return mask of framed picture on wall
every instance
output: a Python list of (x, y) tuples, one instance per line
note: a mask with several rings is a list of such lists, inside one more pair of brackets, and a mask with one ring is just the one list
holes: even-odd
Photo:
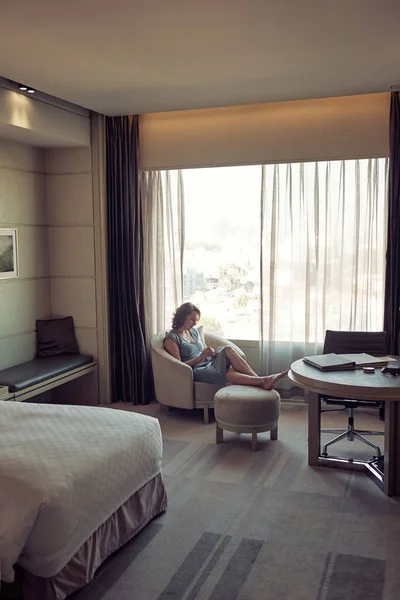
[(18, 277), (18, 260), (17, 237), (17, 229), (0, 229), (0, 279)]

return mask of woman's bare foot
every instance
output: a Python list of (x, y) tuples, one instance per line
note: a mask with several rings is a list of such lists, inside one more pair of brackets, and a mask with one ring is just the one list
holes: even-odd
[(266, 390), (272, 390), (277, 382), (281, 379), (283, 379), (288, 374), (289, 370), (286, 370), (286, 371), (266, 377), (262, 387)]

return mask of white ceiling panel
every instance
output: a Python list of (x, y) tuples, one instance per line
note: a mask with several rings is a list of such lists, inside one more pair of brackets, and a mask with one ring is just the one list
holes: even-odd
[(109, 115), (151, 112), (381, 92), (400, 82), (400, 0), (394, 0), (255, 0), (101, 0), (71, 0), (64, 2), (49, 0), (2, 0), (0, 24), (0, 75), (87, 108)]

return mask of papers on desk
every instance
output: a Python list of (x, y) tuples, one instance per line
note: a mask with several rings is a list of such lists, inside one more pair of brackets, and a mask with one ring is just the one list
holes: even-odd
[(361, 368), (364, 366), (385, 366), (389, 362), (397, 359), (388, 356), (384, 357), (375, 357), (366, 353), (348, 354), (340, 354), (330, 353), (326, 354), (306, 357), (302, 358), (304, 362), (323, 371), (354, 370), (357, 368)]
[(377, 357), (364, 353), (360, 353), (356, 354), (344, 354), (340, 355), (348, 360), (356, 362), (356, 367), (373, 366), (384, 366), (388, 364), (388, 362), (395, 361), (397, 360), (393, 357), (387, 356), (381, 357)]

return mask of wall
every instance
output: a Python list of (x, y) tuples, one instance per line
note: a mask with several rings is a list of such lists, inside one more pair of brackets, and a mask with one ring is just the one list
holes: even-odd
[[(52, 316), (73, 315), (77, 338), (81, 352), (92, 355), (97, 358), (97, 328), (95, 254), (93, 197), (91, 147), (84, 148), (47, 149), (45, 153), (47, 210), (49, 249), (50, 278), (50, 298)], [(92, 374), (54, 390), (53, 394), (54, 400), (92, 404), (98, 404), (98, 391), (97, 374)]]
[(45, 155), (44, 150), (0, 139), (0, 228), (18, 228), (19, 277), (15, 279), (0, 279), (0, 369), (32, 359), (35, 353), (35, 320), (50, 317), (50, 270), (47, 228)]
[(33, 359), (35, 352), (35, 319), (70, 315), (74, 317), (77, 337), (81, 352), (92, 354), (98, 362), (98, 372), (73, 381), (49, 393), (45, 398), (58, 402), (92, 404), (109, 403), (107, 321), (107, 281), (106, 274), (103, 128), (104, 118), (83, 108), (38, 92), (33, 97), (17, 92), (14, 84), (0, 77), (0, 227), (17, 228), (19, 239), (19, 256), (20, 278), (0, 280), (0, 369)]

